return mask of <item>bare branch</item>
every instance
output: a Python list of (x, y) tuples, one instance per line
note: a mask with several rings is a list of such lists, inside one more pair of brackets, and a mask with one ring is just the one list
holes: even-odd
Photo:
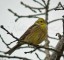
[(49, 8), (50, 2), (50, 0), (47, 1), (48, 8)]
[[(48, 17), (49, 7), (50, 3), (49, 5), (50, 1), (51, 0), (47, 0), (47, 3), (45, 7), (46, 7), (45, 10), (45, 19), (48, 23)], [(46, 56), (44, 60), (49, 60), (50, 58), (50, 54), (49, 50), (45, 49), (45, 52)], [(48, 37), (46, 38), (45, 47), (49, 48), (49, 42)], [(47, 26), (47, 31), (48, 29), (48, 24)], [(47, 33), (48, 35), (48, 30)]]
[(64, 36), (64, 15), (62, 16), (63, 18), (62, 20), (63, 24), (63, 38)]
[(40, 59), (40, 58), (37, 53), (35, 53), (38, 59), (41, 60), (43, 59)]
[[(52, 60), (60, 60), (61, 56), (63, 55), (64, 57), (63, 53), (64, 49), (64, 19), (62, 19), (61, 19), (63, 23), (63, 37), (62, 35), (60, 40), (57, 45), (55, 49), (60, 52), (58, 53), (53, 52), (53, 53), (50, 58)], [(60, 37), (59, 35), (58, 33), (58, 37)], [(62, 16), (63, 18), (64, 18), (64, 16)]]
[(28, 60), (32, 60), (24, 57), (12, 56), (0, 55), (0, 57), (6, 58), (10, 58), (19, 59)]
[(7, 32), (7, 34), (11, 35), (11, 36), (17, 40), (19, 39), (16, 37), (5, 28), (3, 27), (5, 26), (1, 25), (1, 28)]
[[(46, 13), (35, 14), (33, 15), (27, 15), (25, 16), (21, 15), (21, 16), (14, 12), (10, 9), (8, 9), (10, 12), (14, 14), (14, 16), (16, 16), (17, 17), (15, 21), (16, 23), (18, 19), (21, 18), (26, 18), (24, 17), (29, 18), (40, 18), (36, 16), (43, 15)], [(51, 8), (53, 9), (47, 10), (49, 11), (47, 12), (52, 11), (56, 8)]]
[(41, 7), (42, 8), (38, 7), (40, 8), (32, 7), (22, 2), (21, 3), (22, 5), (28, 8), (34, 12), (36, 13), (35, 9), (36, 11), (37, 9), (40, 13), (41, 11), (42, 10), (46, 8), (44, 6), (43, 8)]
[(32, 53), (38, 49), (36, 48), (33, 49), (33, 50), (26, 52), (25, 53), (25, 54), (30, 53)]
[(42, 0), (45, 5), (46, 6), (45, 0)]
[(0, 53), (6, 53), (4, 51), (0, 51)]
[(49, 22), (48, 23), (48, 24), (61, 20), (63, 20), (64, 18), (60, 18), (53, 20)]
[(41, 8), (43, 7), (37, 7), (39, 8), (35, 7), (32, 7), (23, 3), (23, 2), (20, 3), (26, 7), (30, 8), (31, 9), (38, 9), (36, 10), (41, 9), (45, 9), (45, 7)]
[(33, 7), (29, 7), (31, 6), (24, 4), (22, 1), (21, 4), (28, 8), (32, 11), (36, 13), (36, 11), (31, 8)]
[(52, 39), (58, 40), (60, 39), (56, 39), (58, 38), (47, 36)]
[(61, 57), (64, 49), (64, 40), (62, 36), (62, 40), (61, 38), (56, 46), (55, 50), (60, 52), (57, 52), (59, 53), (53, 52), (52, 55), (50, 56), (50, 60), (60, 60), (60, 55)]
[(38, 1), (34, 0), (33, 1), (39, 4), (44, 7), (44, 5)]
[[(36, 11), (37, 9), (40, 13), (41, 11), (41, 10), (45, 9), (45, 5), (43, 8), (38, 7), (40, 8), (32, 7), (22, 2), (21, 3), (22, 5), (28, 8), (32, 11), (36, 13), (35, 9)], [(44, 5), (39, 2), (35, 0), (34, 1), (39, 3), (40, 5)]]
[(55, 51), (57, 53), (59, 52), (54, 49), (50, 48), (49, 48), (42, 46), (36, 45), (38, 46), (32, 45), (34, 46), (39, 49), (39, 48), (43, 48), (48, 50)]
[(11, 42), (6, 45), (11, 45), (13, 43), (17, 41), (18, 40), (15, 40)]
[(56, 36), (58, 36), (59, 40), (63, 37), (60, 33), (56, 33)]
[(2, 41), (7, 47), (7, 48), (11, 49), (10, 48), (8, 45), (4, 40), (0, 34), (0, 37)]

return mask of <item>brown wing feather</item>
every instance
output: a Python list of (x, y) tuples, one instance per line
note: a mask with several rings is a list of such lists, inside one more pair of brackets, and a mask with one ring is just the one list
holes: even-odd
[(20, 38), (22, 40), (24, 40), (27, 35), (30, 34), (30, 33), (32, 29), (32, 27), (36, 26), (36, 24), (33, 25), (29, 28), (28, 29)]

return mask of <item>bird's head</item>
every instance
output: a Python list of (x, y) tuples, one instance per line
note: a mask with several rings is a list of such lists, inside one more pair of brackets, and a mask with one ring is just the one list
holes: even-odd
[(47, 29), (47, 23), (43, 18), (39, 18), (35, 23), (37, 26), (41, 26), (40, 27), (45, 29), (46, 27)]
[(47, 23), (43, 18), (39, 18), (35, 23), (37, 25), (47, 25)]

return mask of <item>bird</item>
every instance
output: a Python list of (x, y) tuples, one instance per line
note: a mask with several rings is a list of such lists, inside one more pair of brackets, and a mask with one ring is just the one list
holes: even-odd
[[(21, 46), (27, 43), (25, 43), (25, 42), (35, 44), (33, 45), (37, 45), (41, 43), (46, 40), (47, 36), (47, 23), (45, 19), (43, 18), (38, 18), (37, 22), (36, 20), (35, 22), (32, 26), (28, 28), (26, 32), (19, 38), (17, 44), (9, 50), (6, 52), (5, 53), (5, 54), (9, 54), (10, 55), (17, 49)], [(24, 42), (22, 42), (23, 40)]]

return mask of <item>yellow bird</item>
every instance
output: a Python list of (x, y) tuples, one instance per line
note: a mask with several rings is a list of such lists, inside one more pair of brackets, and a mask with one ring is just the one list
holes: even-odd
[[(32, 26), (28, 28), (28, 29), (19, 39), (19, 40), (16, 45), (9, 50), (10, 51), (5, 52), (5, 54), (9, 54), (9, 55), (13, 53), (16, 49), (20, 47), (22, 45), (27, 43), (23, 43), (25, 42), (35, 44), (33, 45), (38, 45), (39, 44), (43, 41), (46, 40), (47, 34), (47, 23), (43, 18), (39, 18)], [(23, 41), (24, 41), (24, 42), (20, 42)]]

